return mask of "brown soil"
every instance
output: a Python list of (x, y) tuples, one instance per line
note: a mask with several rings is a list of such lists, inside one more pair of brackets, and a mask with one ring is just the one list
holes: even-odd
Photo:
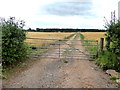
[[(33, 65), (28, 68), (30, 69), (25, 70), (17, 75), (19, 76), (11, 77), (11, 78), (7, 80), (3, 80), (3, 87), (8, 88), (113, 88), (117, 87), (117, 85), (112, 83), (107, 75), (100, 69), (95, 65), (94, 61), (84, 60), (87, 56), (86, 57), (83, 53), (79, 53), (85, 58), (77, 58), (76, 60), (72, 59), (65, 59), (69, 62), (67, 63), (65, 63), (64, 60), (58, 58), (54, 59), (46, 58), (39, 58), (38, 56), (38, 59)], [(79, 49), (79, 51), (84, 51), (84, 49), (81, 45), (80, 47), (81, 42), (80, 41), (76, 41), (72, 42), (73, 41), (68, 41), (67, 44), (70, 44), (75, 43), (74, 46), (77, 49)], [(57, 48), (48, 52), (50, 54), (54, 54), (52, 53), (58, 52)], [(61, 47), (62, 47), (65, 49), (69, 47), (69, 46), (62, 45)], [(75, 52), (71, 54), (75, 54), (78, 52)], [(56, 55), (53, 57), (57, 57)], [(64, 56), (65, 55), (61, 56), (64, 57)], [(64, 51), (63, 49), (62, 51)], [(78, 37), (77, 38), (78, 40)]]

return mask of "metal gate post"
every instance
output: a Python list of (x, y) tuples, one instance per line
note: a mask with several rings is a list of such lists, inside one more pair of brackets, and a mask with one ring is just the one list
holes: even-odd
[(60, 49), (60, 39), (59, 42), (59, 60), (60, 58), (60, 52), (61, 54)]
[(98, 44), (98, 39), (97, 42), (97, 56), (96, 54), (97, 58), (99, 53), (98, 47), (99, 49)]

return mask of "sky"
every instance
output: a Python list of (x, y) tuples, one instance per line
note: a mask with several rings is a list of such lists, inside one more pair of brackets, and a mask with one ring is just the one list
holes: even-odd
[(26, 22), (25, 25), (26, 25), (25, 28), (33, 28), (31, 29), (40, 28), (72, 28), (89, 29), (104, 29), (105, 22), (104, 21), (104, 16), (109, 21), (111, 16), (111, 12), (116, 11), (116, 17), (118, 17), (118, 1), (120, 1), (120, 0), (0, 0), (0, 17), (8, 18), (11, 16), (16, 17), (16, 19), (24, 20)]

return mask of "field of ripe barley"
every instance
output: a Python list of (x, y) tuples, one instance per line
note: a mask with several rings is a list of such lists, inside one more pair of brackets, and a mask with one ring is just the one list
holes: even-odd
[(105, 38), (105, 33), (107, 32), (83, 32), (80, 34), (83, 34), (85, 38), (85, 39), (90, 40), (98, 40), (99, 42), (100, 38)]
[[(83, 32), (80, 34), (84, 35), (85, 38), (83, 39), (90, 40), (98, 40), (98, 44), (100, 44), (100, 38), (104, 38), (104, 47), (106, 44), (105, 36), (106, 32)], [(94, 43), (93, 42), (93, 44), (94, 44)]]
[(27, 39), (26, 42), (32, 45), (39, 46), (44, 46), (49, 44), (50, 43), (55, 42), (55, 40), (39, 40), (42, 39), (62, 39), (71, 35), (75, 33), (73, 33), (69, 32), (71, 33), (61, 32), (27, 32), (27, 38), (41, 38), (39, 39)]

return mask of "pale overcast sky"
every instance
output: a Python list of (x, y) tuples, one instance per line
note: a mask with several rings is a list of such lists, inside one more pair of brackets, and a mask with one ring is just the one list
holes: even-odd
[(103, 29), (104, 27), (104, 15), (109, 21), (110, 19), (111, 10), (112, 11), (116, 10), (116, 18), (118, 15), (118, 1), (120, 0), (0, 0), (0, 17), (3, 17), (8, 18), (9, 16), (13, 16), (17, 18), (17, 19), (21, 19), (25, 21), (26, 23), (26, 28), (65, 28), (94, 28)]

